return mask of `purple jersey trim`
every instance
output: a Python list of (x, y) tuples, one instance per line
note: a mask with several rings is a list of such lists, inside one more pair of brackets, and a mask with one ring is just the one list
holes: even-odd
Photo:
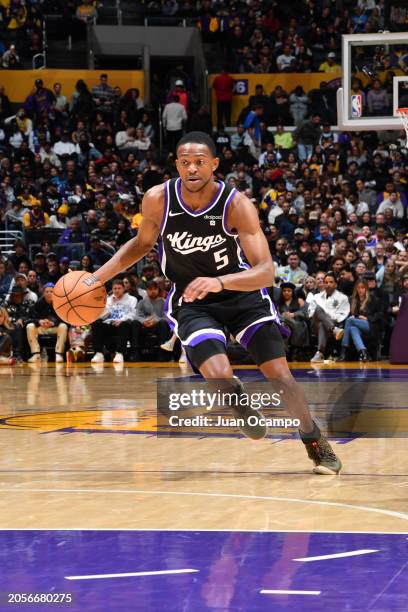
[(210, 203), (203, 209), (196, 211), (192, 210), (183, 200), (181, 192), (181, 179), (177, 179), (176, 184), (176, 189), (178, 197), (179, 202), (181, 206), (185, 211), (191, 215), (195, 216), (199, 216), (214, 206), (218, 200), (221, 194), (224, 189), (224, 184), (219, 180), (219, 186), (218, 190), (216, 194)]
[(164, 194), (164, 206), (163, 215), (160, 227), (160, 234), (162, 234), (168, 217), (169, 205), (168, 189), (169, 181), (166, 181), (165, 185)]
[(175, 286), (173, 286), (167, 296), (165, 301), (164, 308), (164, 312), (168, 323), (172, 331), (176, 330), (175, 329), (176, 325), (170, 314), (170, 302), (175, 292)]
[(191, 340), (191, 342), (186, 346), (193, 347), (194, 347), (205, 340), (212, 339), (219, 340), (219, 341), (224, 343), (225, 346), (226, 342), (225, 338), (223, 338), (218, 334), (213, 333), (209, 332), (206, 332), (201, 335), (197, 336)]
[(235, 195), (237, 190), (233, 188), (226, 201), (224, 207), (222, 222), (222, 225), (225, 233), (227, 234), (235, 237), (237, 234), (237, 230), (233, 231), (228, 228), (227, 221), (228, 210), (231, 203)]
[(262, 327), (267, 323), (267, 321), (263, 321), (265, 322), (258, 323), (248, 328), (241, 338), (240, 343), (245, 349), (247, 349), (250, 342), (255, 333)]

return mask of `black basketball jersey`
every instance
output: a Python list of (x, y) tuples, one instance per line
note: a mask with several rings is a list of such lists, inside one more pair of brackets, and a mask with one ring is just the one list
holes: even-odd
[(181, 193), (181, 179), (168, 180), (165, 185), (165, 204), (161, 230), (160, 256), (163, 273), (175, 284), (177, 292), (181, 292), (192, 280), (199, 276), (213, 277), (238, 272), (249, 267), (244, 262), (237, 236), (227, 226), (227, 217), (228, 207), (236, 192), (235, 188), (228, 187), (224, 182), (218, 181), (218, 190), (213, 200), (204, 208), (198, 211), (194, 211), (183, 201)]

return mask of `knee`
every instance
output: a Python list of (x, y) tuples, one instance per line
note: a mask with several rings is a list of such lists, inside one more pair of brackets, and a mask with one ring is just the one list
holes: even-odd
[(34, 333), (32, 332), (36, 330), (36, 325), (33, 323), (29, 323), (26, 328), (27, 329), (27, 333)]
[(68, 331), (68, 327), (66, 323), (60, 322), (57, 328), (59, 333), (67, 333)]

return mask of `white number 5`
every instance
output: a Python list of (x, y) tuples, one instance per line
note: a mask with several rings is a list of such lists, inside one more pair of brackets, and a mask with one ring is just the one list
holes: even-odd
[(214, 253), (215, 262), (221, 264), (216, 266), (217, 271), (218, 270), (228, 265), (229, 261), (228, 259), (227, 248), (218, 251)]

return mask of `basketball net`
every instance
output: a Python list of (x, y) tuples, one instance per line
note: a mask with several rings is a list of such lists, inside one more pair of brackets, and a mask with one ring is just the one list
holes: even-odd
[(406, 136), (406, 145), (405, 145), (408, 149), (408, 108), (404, 107), (402, 108), (398, 108), (397, 107), (396, 112), (400, 118), (401, 121), (405, 130)]

